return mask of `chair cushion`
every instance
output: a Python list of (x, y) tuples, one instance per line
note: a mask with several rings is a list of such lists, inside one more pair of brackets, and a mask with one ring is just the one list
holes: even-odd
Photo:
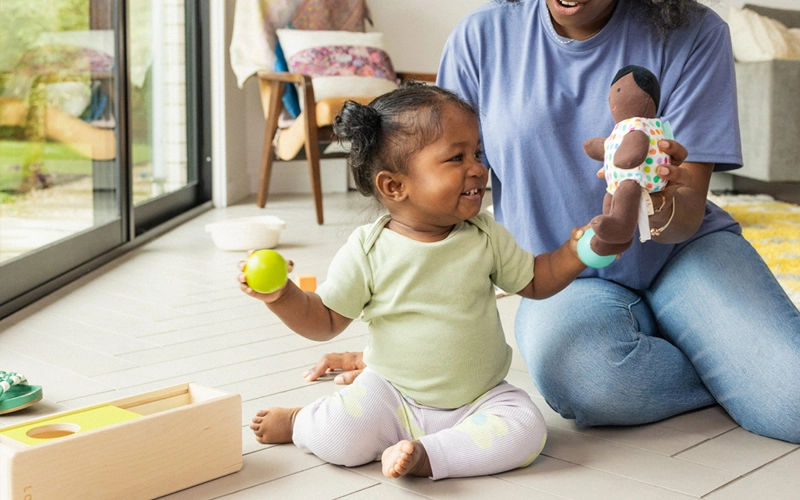
[(278, 29), (277, 35), (287, 61), (290, 72), (313, 76), (312, 83), (316, 100), (320, 101), (333, 97), (344, 97), (356, 95), (374, 97), (397, 88), (396, 74), (390, 59), (384, 48), (383, 33), (364, 33), (344, 31), (325, 31)]
[(332, 97), (317, 102), (316, 107), (316, 119), (318, 127), (332, 125), (335, 117), (341, 110), (345, 102), (349, 100), (352, 100), (363, 105), (369, 104), (375, 97), (362, 97)]
[[(304, 116), (301, 114), (289, 127), (281, 130), (276, 142), (275, 155), (282, 160), (290, 160), (295, 158), (305, 143), (305, 129)], [(318, 128), (320, 127), (332, 125), (335, 117), (341, 110), (344, 104), (348, 100), (352, 100), (365, 105), (372, 101), (373, 97), (335, 97), (316, 102), (316, 116)]]

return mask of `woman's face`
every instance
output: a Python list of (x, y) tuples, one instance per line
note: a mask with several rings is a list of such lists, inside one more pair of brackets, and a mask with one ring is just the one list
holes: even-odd
[(579, 40), (590, 38), (604, 27), (613, 13), (617, 0), (546, 0), (549, 11), (554, 22), (554, 27), (560, 35)]

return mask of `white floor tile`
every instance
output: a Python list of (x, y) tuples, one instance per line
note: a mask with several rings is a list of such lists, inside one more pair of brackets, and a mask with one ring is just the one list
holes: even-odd
[[(754, 499), (785, 500), (797, 500), (800, 496), (800, 473), (800, 450), (795, 450), (786, 456), (767, 465), (717, 490), (705, 497), (709, 500), (750, 500)], [(748, 451), (743, 449), (738, 453), (745, 453)]]
[[(704, 442), (675, 455), (675, 458), (712, 467), (739, 475), (743, 475), (760, 467), (798, 448), (798, 446), (783, 441), (761, 437), (738, 427), (713, 439)], [(741, 452), (747, 450), (745, 454)]]

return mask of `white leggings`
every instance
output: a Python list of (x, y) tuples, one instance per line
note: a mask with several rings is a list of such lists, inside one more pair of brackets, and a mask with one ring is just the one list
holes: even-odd
[(527, 466), (541, 453), (546, 440), (546, 427), (543, 417), (527, 393), (503, 381), (472, 403), (455, 409), (439, 409), (419, 405), (407, 398), (374, 371), (366, 369), (352, 384), (329, 397), (324, 397), (303, 408), (296, 416), (292, 440), (300, 449), (304, 449), (331, 463), (347, 466), (357, 466), (380, 459), (384, 450), (402, 440), (419, 440), (424, 446), (430, 461), (433, 479), (487, 475)]

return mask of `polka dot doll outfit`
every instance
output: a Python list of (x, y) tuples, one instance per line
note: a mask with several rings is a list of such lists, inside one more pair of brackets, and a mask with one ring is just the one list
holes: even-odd
[(420, 440), (428, 454), (434, 479), (488, 475), (528, 465), (542, 452), (546, 439), (546, 425), (543, 417), (526, 392), (505, 382), (501, 382), (470, 404), (454, 409), (441, 409), (424, 406), (403, 395), (385, 379), (367, 368), (352, 384), (329, 397), (323, 397), (299, 411), (294, 424), (293, 441), (298, 448), (311, 451), (320, 458), (334, 464), (356, 466), (380, 459), (384, 450), (402, 440)]
[[(635, 180), (650, 193), (662, 191), (668, 182), (656, 175), (655, 169), (658, 165), (670, 163), (669, 156), (658, 148), (658, 141), (665, 138), (661, 118), (648, 119), (639, 117), (635, 117), (618, 122), (611, 133), (604, 143), (604, 173), (608, 186), (607, 191), (613, 195), (620, 183), (627, 180)], [(641, 131), (648, 135), (650, 146), (647, 157), (639, 167), (630, 169), (622, 169), (614, 166), (614, 155), (626, 135), (634, 131)]]

